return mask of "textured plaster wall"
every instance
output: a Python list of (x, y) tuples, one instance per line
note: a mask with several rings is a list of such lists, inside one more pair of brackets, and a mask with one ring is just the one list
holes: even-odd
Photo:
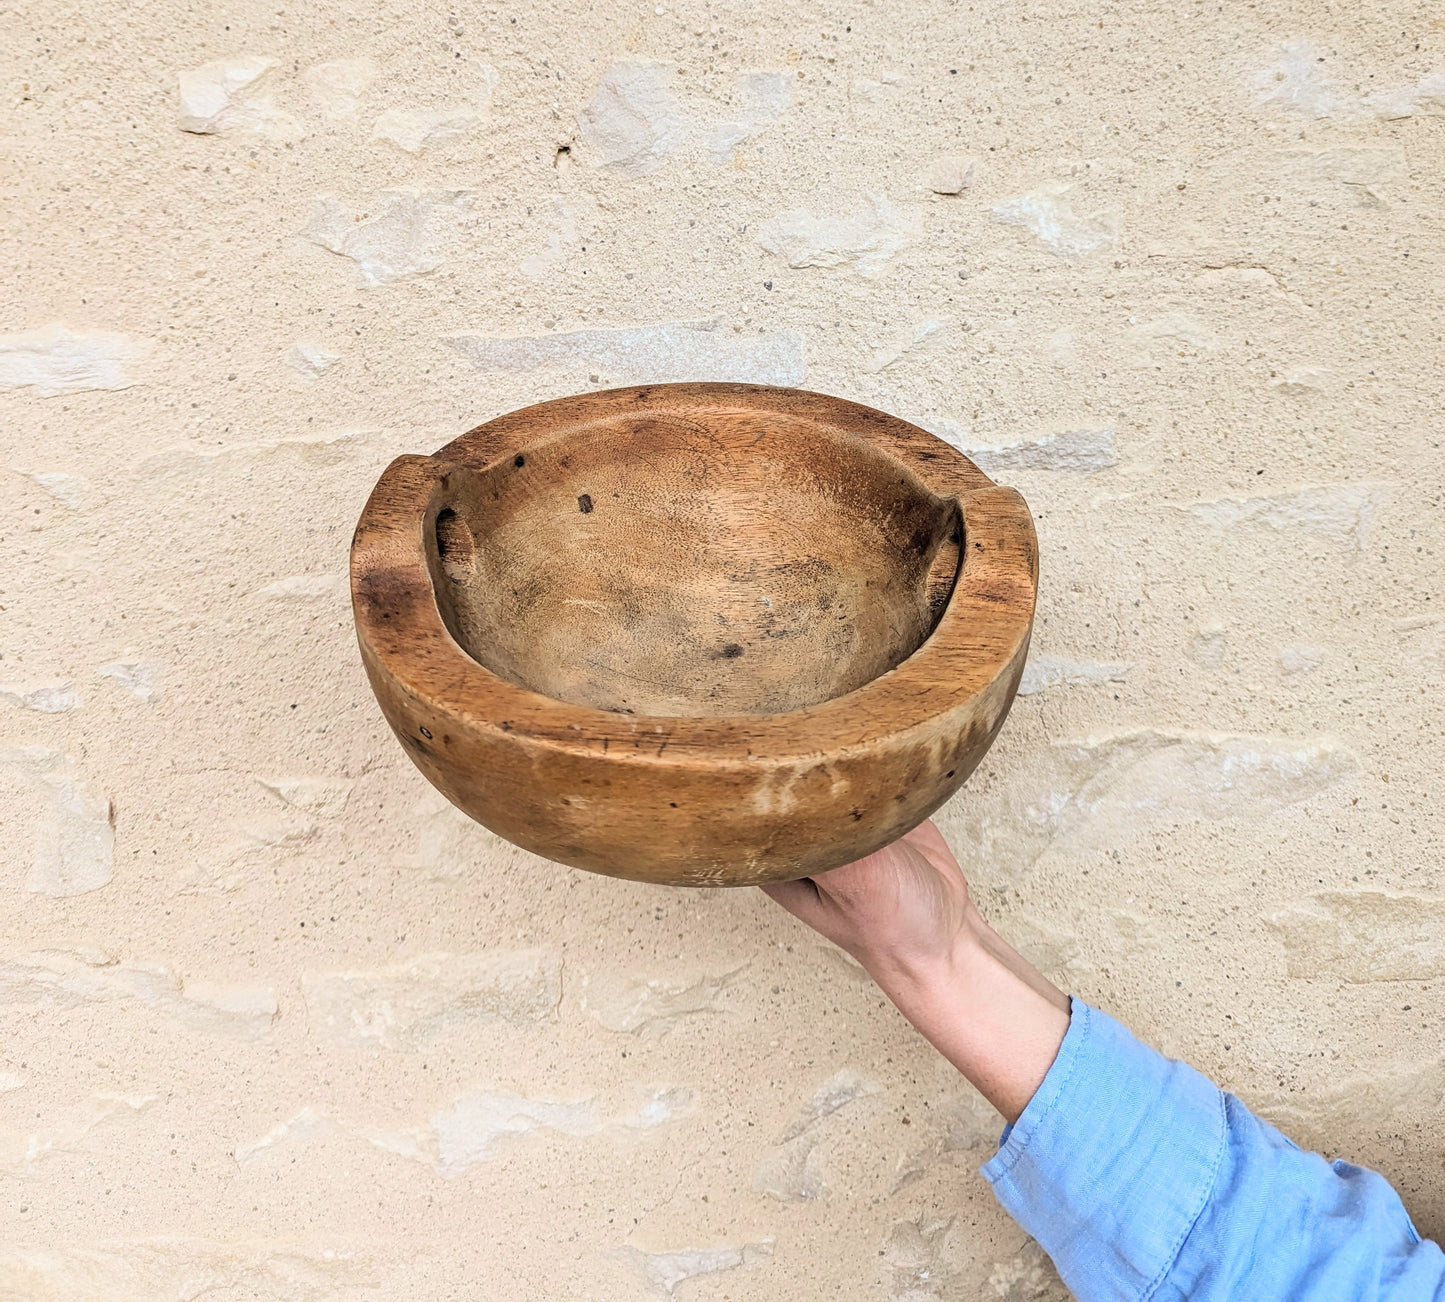
[(998, 746), (940, 820), (991, 919), (1055, 977), (1217, 1078), (1303, 1141), (1384, 1169), (1426, 1231), (1445, 1231), (1442, 813), (1445, 756), (1441, 389), (1445, 24), (1427, 4), (786, 3), (320, 4), (36, 0), (0, 10), (5, 200), (0, 404), (0, 1299), (126, 1299), (1057, 1299), (1062, 1289), (977, 1176), (998, 1123), (857, 972), (753, 892), (655, 890), (547, 865), (463, 821), (422, 783), (382, 724), (356, 659), (344, 580), (351, 524), (382, 465), (533, 400), (636, 379), (765, 378), (854, 397), (926, 424), (1029, 497), (1044, 563), (1034, 664)]

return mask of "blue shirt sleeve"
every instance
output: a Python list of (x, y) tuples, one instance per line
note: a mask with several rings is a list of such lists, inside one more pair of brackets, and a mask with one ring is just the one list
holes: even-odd
[(1397, 1195), (1379, 1174), (1304, 1151), (1193, 1069), (1142, 1044), (1115, 1020), (1075, 998), (1068, 1031), (1053, 1066), (1016, 1124), (1005, 1129), (999, 1152), (982, 1169), (1003, 1207), (1040, 1243), (1080, 1302), (1445, 1302), (1445, 1256), (1435, 1243), (1421, 1240)]

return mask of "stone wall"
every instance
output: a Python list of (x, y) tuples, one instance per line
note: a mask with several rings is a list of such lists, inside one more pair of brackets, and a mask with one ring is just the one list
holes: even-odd
[(7, 162), (0, 359), (0, 1299), (187, 1299), (1061, 1298), (1059, 1285), (977, 1176), (999, 1122), (846, 961), (752, 891), (672, 892), (548, 865), (468, 824), (422, 782), (383, 725), (356, 658), (344, 578), (351, 525), (382, 466), (532, 400), (638, 380), (743, 377), (839, 393), (917, 420), (1023, 491), (1036, 512), (1044, 568), (1033, 662), (1012, 718), (982, 769), (939, 818), (990, 918), (1055, 978), (1217, 1078), (1301, 1140), (1386, 1171), (1426, 1232), (1445, 1232), (1441, 999), (1445, 946), (1440, 775), (1445, 759), (1440, 217), (1445, 155), (1445, 25), (1419, 6), (918, 3), (402, 5), (38, 0), (0, 13)]

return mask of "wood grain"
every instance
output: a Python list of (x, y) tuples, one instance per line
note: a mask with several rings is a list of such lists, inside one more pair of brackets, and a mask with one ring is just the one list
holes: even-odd
[(363, 511), (352, 547), (352, 595), (362, 658), (385, 716), (418, 767), (457, 806), (505, 838), (550, 859), (617, 876), (668, 884), (747, 884), (819, 873), (884, 845), (942, 805), (977, 765), (1007, 715), (1026, 656), (1038, 576), (1035, 538), (1028, 506), (943, 442), (896, 418), (843, 400), (800, 391), (733, 384), (674, 384), (599, 392), (526, 408), (485, 424), (429, 456), (401, 456), (384, 472)]

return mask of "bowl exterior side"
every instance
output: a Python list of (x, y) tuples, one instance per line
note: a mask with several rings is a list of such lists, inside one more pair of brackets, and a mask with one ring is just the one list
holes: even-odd
[(641, 731), (630, 746), (561, 749), (514, 732), (474, 728), (460, 713), (410, 691), (388, 671), (362, 639), (365, 668), (388, 723), (421, 773), (459, 809), (500, 836), (545, 858), (602, 874), (661, 884), (701, 886), (748, 885), (807, 876), (852, 861), (887, 845), (935, 811), (961, 786), (987, 751), (1008, 713), (1027, 652), (1026, 638), (1009, 668), (963, 707), (852, 751), (774, 762), (706, 764), (691, 756), (669, 761), (664, 745)]

